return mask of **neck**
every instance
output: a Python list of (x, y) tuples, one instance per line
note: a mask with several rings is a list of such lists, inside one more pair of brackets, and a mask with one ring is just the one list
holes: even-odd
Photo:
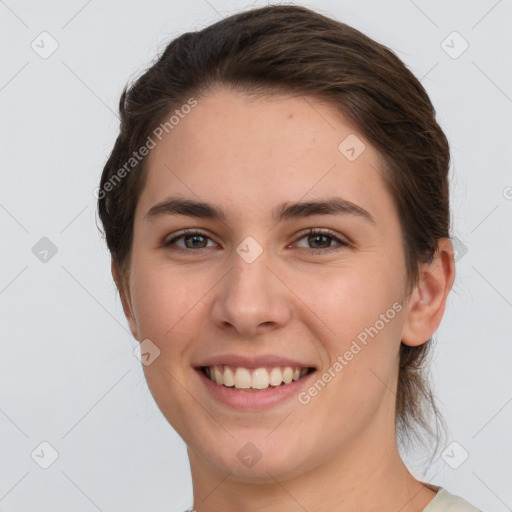
[(394, 432), (385, 439), (374, 432), (368, 432), (348, 449), (338, 450), (321, 465), (292, 479), (278, 481), (274, 478), (272, 483), (247, 483), (235, 479), (214, 469), (189, 448), (189, 452), (194, 492), (194, 508), (200, 512), (294, 512), (300, 509), (318, 512), (351, 512), (355, 510), (362, 512), (421, 512), (434, 497), (435, 493), (412, 476), (400, 458)]

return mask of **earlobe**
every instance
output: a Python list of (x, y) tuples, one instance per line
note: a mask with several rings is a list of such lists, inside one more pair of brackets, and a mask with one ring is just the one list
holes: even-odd
[(114, 281), (119, 292), (120, 297), (124, 313), (129, 325), (130, 330), (134, 338), (138, 340), (137, 327), (135, 316), (134, 316), (128, 291), (125, 291), (125, 287), (120, 277), (119, 271), (114, 261), (112, 259), (111, 266), (111, 271)]
[(414, 289), (408, 301), (407, 315), (402, 332), (402, 342), (407, 345), (416, 346), (423, 344), (434, 334), (441, 322), (444, 312), (448, 295), (453, 285), (455, 277), (455, 267), (453, 246), (449, 238), (441, 238), (438, 243), (438, 249), (432, 262), (421, 264), (418, 283)]

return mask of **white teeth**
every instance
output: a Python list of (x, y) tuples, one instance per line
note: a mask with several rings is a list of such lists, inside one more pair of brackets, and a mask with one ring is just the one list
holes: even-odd
[(216, 365), (213, 369), (214, 379), (217, 384), (223, 384), (223, 378), (222, 374), (220, 370)]
[(270, 373), (269, 379), (270, 381), (270, 385), (275, 386), (279, 386), (282, 382), (282, 373), (280, 369), (281, 368), (273, 368)]
[(235, 386), (235, 380), (233, 371), (228, 367), (225, 367), (223, 377), (223, 384), (228, 387), (232, 387)]
[[(246, 389), (251, 387), (251, 374), (246, 368), (238, 367), (236, 370), (234, 378), (235, 382), (235, 387), (239, 389)], [(222, 384), (222, 382), (219, 383)], [(213, 367), (216, 368), (218, 367)]]
[(258, 368), (253, 371), (252, 376), (251, 387), (255, 389), (264, 389), (269, 387), (269, 374), (265, 368)]
[(308, 368), (292, 367), (273, 367), (270, 372), (263, 367), (252, 370), (242, 367), (238, 367), (233, 370), (228, 366), (213, 366), (205, 368), (205, 372), (208, 378), (218, 384), (239, 389), (266, 389), (270, 386), (278, 386), (283, 383), (288, 384), (299, 379), (308, 373)]
[(282, 379), (285, 384), (288, 384), (292, 382), (293, 378), (293, 371), (291, 367), (285, 367), (282, 373)]

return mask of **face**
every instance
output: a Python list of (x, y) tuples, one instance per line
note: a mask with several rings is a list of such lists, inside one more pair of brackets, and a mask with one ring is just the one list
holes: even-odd
[[(149, 388), (163, 414), (187, 444), (192, 461), (244, 481), (265, 482), (272, 478), (288, 478), (360, 450), (361, 456), (377, 444), (394, 436), (394, 392), (398, 370), (397, 359), (406, 314), (404, 301), (406, 274), (399, 220), (391, 197), (383, 182), (379, 154), (334, 108), (316, 99), (279, 95), (264, 99), (254, 99), (220, 88), (198, 99), (198, 103), (149, 154), (147, 180), (136, 207), (128, 296), (129, 322), (135, 337), (159, 357), (143, 367)], [(216, 365), (237, 374), (237, 384), (266, 388), (268, 379), (289, 380), (287, 366), (314, 369), (297, 380), (259, 390), (236, 389), (226, 374), (227, 385), (209, 381), (200, 367)], [(184, 207), (184, 200), (206, 203), (210, 207)]]

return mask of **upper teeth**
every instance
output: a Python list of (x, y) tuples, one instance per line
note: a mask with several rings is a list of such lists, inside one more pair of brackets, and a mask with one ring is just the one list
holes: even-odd
[(274, 367), (268, 369), (264, 367), (251, 370), (243, 367), (231, 367), (222, 365), (206, 367), (206, 375), (212, 380), (218, 384), (239, 389), (246, 389), (250, 388), (257, 389), (265, 389), (270, 386), (279, 386), (283, 382), (286, 384), (297, 380), (308, 373), (308, 369), (299, 367)]

